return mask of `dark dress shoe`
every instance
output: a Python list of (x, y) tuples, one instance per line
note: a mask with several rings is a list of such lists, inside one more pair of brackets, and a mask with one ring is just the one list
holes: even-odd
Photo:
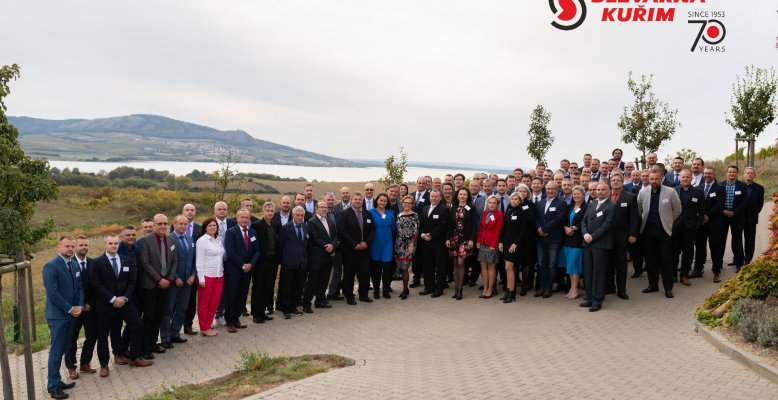
[(303, 312), (310, 314), (314, 312), (312, 308), (309, 306), (305, 306), (307, 307), (303, 307)]
[(346, 299), (342, 296), (336, 295), (328, 295), (327, 298), (329, 300), (333, 300), (337, 301), (339, 300), (343, 300)]
[(624, 300), (628, 300), (629, 298), (629, 296), (625, 293), (621, 292), (623, 293), (618, 293), (617, 296), (618, 297)]
[(692, 278), (698, 278), (703, 276), (703, 272), (701, 271), (694, 270), (690, 272), (689, 276), (690, 280)]
[(713, 282), (716, 283), (722, 282), (721, 281), (720, 274), (714, 274)]
[(596, 312), (600, 310), (601, 309), (601, 305), (591, 305), (593, 306), (589, 307), (589, 312)]
[(59, 388), (54, 390), (49, 390), (48, 392), (53, 399), (66, 399), (70, 396)]
[(631, 275), (631, 278), (638, 278), (642, 276), (642, 272), (636, 272)]
[(484, 286), (482, 285), (478, 287), (478, 290), (484, 290)]
[(593, 303), (589, 301), (584, 301), (579, 304), (580, 307), (591, 307)]
[(468, 283), (468, 287), (474, 287), (476, 286), (476, 282), (472, 281)]
[(658, 288), (655, 288), (649, 287), (642, 290), (642, 293), (649, 293), (658, 292)]
[(736, 265), (734, 261), (727, 264), (729, 266), (734, 266)]
[(357, 305), (357, 302), (352, 298), (348, 299), (347, 300), (347, 304), (350, 305)]
[(442, 291), (437, 291), (433, 293), (432, 293), (431, 297), (434, 298), (440, 297), (444, 294), (443, 293)]
[(322, 308), (326, 309), (329, 308), (333, 308), (331, 307), (333, 306), (328, 303), (315, 303), (315, 308)]
[(284, 313), (284, 319), (288, 320), (291, 319), (291, 314), (289, 313)]
[(188, 340), (179, 336), (174, 336), (171, 340), (172, 343), (176, 343), (180, 344), (183, 343), (187, 343)]
[(542, 296), (542, 298), (550, 298), (552, 296), (552, 292), (549, 290), (545, 290)]
[(523, 297), (524, 295), (525, 297), (527, 293), (527, 289), (522, 287), (520, 290), (519, 295)]
[(680, 283), (686, 286), (691, 286), (691, 284), (688, 277), (681, 277), (680, 279)]
[(374, 301), (368, 296), (360, 296), (359, 299), (360, 302), (363, 302), (370, 303)]
[(252, 320), (255, 323), (265, 323), (265, 320), (259, 317), (253, 317)]
[(391, 295), (389, 291), (388, 290), (383, 292), (383, 298), (386, 299), (391, 299)]
[(540, 297), (544, 294), (544, 290), (540, 289), (534, 292), (533, 297)]
[(298, 315), (302, 315), (303, 313), (303, 312), (296, 308), (295, 307), (292, 311), (293, 314)]
[(198, 332), (192, 329), (192, 327), (185, 327), (184, 329), (184, 333), (188, 335), (196, 335)]
[[(147, 360), (151, 360), (155, 358), (155, 357), (151, 352), (147, 352), (143, 354), (142, 353), (141, 357)], [(120, 365), (124, 365), (128, 363), (129, 361), (129, 359), (126, 360), (128, 361), (124, 364), (119, 364), (118, 360), (116, 363)]]
[(409, 291), (406, 289), (404, 289), (402, 293), (399, 295), (400, 299), (405, 300), (406, 300), (409, 294)]
[(163, 347), (158, 344), (153, 347), (152, 347), (151, 351), (154, 353), (161, 354), (165, 353), (166, 351)]
[(420, 286), (420, 282), (414, 281), (408, 286), (411, 288), (415, 288)]
[(374, 291), (373, 298), (377, 300), (378, 298), (379, 300), (381, 296), (380, 295), (378, 291)]
[(419, 295), (423, 296), (428, 295), (430, 295), (434, 292), (425, 290), (420, 292), (419, 291)]
[[(128, 355), (122, 354), (118, 355), (114, 355), (114, 362), (119, 365), (126, 365), (129, 361)], [(151, 355), (151, 352), (147, 354)]]
[(615, 294), (616, 292), (615, 288), (610, 288), (605, 291), (605, 295)]
[(665, 292), (665, 296), (668, 298), (673, 298), (674, 296), (673, 292), (671, 291), (673, 290), (668, 290)]
[(249, 316), (250, 314), (247, 309), (248, 308), (244, 307), (242, 312), (242, 316)]
[(59, 387), (62, 390), (67, 390), (73, 388), (76, 384), (75, 382), (65, 383), (61, 381), (60, 380)]
[(162, 342), (161, 347), (168, 350), (174, 348), (174, 345), (170, 342)]
[(232, 325), (231, 325), (227, 327), (227, 331), (230, 333), (236, 333), (238, 331), (236, 327)]

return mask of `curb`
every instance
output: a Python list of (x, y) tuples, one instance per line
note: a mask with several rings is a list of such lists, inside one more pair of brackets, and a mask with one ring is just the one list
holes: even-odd
[(695, 331), (702, 337), (713, 345), (716, 349), (738, 362), (749, 368), (761, 376), (771, 381), (778, 385), (778, 368), (763, 362), (761, 358), (741, 350), (728, 341), (728, 340), (718, 333), (709, 329), (695, 320)]

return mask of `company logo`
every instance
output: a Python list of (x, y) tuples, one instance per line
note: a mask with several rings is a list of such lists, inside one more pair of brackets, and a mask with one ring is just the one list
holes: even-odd
[(561, 30), (572, 30), (580, 26), (584, 21), (586, 17), (587, 11), (586, 5), (583, 0), (549, 0), (549, 5), (551, 10), (555, 16), (555, 20), (550, 24), (554, 27)]
[(717, 19), (709, 19), (707, 20), (689, 20), (688, 23), (693, 24), (699, 24), (700, 28), (690, 50), (692, 53), (696, 50), (701, 39), (708, 46), (700, 44), (699, 48), (700, 51), (709, 52), (721, 52), (725, 51), (724, 46), (718, 46), (726, 38), (726, 29), (723, 23)]

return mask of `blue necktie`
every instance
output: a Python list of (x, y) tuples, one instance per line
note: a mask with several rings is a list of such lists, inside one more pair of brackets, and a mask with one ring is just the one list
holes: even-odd
[(116, 261), (116, 257), (112, 257), (114, 258), (111, 258), (111, 261), (114, 273), (117, 278), (119, 277), (119, 269), (118, 265)]
[(301, 246), (303, 245), (303, 239), (301, 225), (296, 225), (297, 230), (297, 234), (298, 240)]
[(674, 180), (674, 185), (677, 186), (679, 185), (679, 176), (676, 172)]
[(183, 248), (183, 250), (185, 254), (185, 256), (188, 256), (188, 243), (186, 240), (185, 236), (181, 235), (180, 234), (179, 239)]

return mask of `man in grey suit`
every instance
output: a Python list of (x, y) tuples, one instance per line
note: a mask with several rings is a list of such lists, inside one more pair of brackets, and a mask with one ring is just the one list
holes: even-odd
[(583, 307), (589, 307), (589, 312), (595, 312), (601, 309), (605, 294), (606, 267), (609, 262), (610, 254), (614, 246), (611, 230), (613, 225), (613, 220), (616, 210), (614, 204), (609, 200), (610, 190), (606, 183), (602, 182), (597, 185), (597, 201), (591, 202), (584, 215), (581, 226), (581, 231), (583, 235), (585, 250), (583, 270), (586, 287), (587, 300), (579, 304)]
[(167, 236), (168, 220), (164, 214), (158, 214), (153, 217), (154, 232), (140, 240), (141, 271), (139, 275), (141, 285), (143, 333), (143, 350), (142, 357), (146, 359), (153, 359), (152, 353), (163, 353), (166, 351), (157, 342), (162, 315), (167, 298), (167, 290), (174, 279), (176, 273), (177, 255), (176, 246), (177, 240), (172, 234)]
[[(340, 294), (340, 285), (342, 277), (342, 269), (343, 271), (342, 258), (339, 251), (337, 252), (332, 261), (332, 267), (327, 296), (327, 300), (343, 300), (343, 298)], [(349, 187), (343, 187), (340, 189), (341, 201), (339, 204), (335, 205), (331, 213), (336, 223), (340, 220), (340, 214), (345, 210), (349, 208), (350, 197), (351, 193)]]
[(680, 199), (677, 192), (673, 188), (663, 185), (664, 173), (656, 169), (649, 176), (649, 188), (640, 191), (638, 195), (638, 211), (642, 218), (641, 231), (643, 235), (642, 241), (644, 245), (645, 262), (648, 275), (649, 285), (642, 293), (657, 292), (659, 272), (661, 271), (663, 285), (666, 297), (670, 298), (674, 297), (672, 290), (675, 270), (671, 260), (672, 248), (671, 238), (674, 221), (681, 216), (682, 210)]

